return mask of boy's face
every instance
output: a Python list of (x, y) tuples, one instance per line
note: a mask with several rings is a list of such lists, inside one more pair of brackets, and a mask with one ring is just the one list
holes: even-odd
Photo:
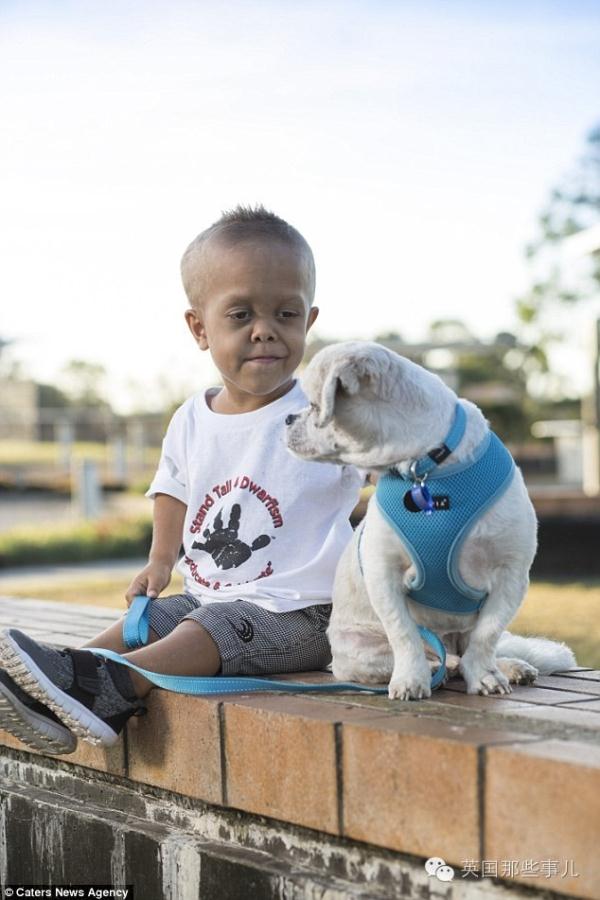
[(232, 246), (217, 237), (204, 245), (202, 258), (203, 270), (201, 295), (186, 313), (186, 321), (200, 348), (209, 351), (223, 378), (224, 389), (218, 400), (219, 412), (245, 411), (260, 408), (286, 393), (291, 387), (293, 374), (303, 357), (306, 334), (318, 315), (317, 307), (311, 308), (311, 289), (307, 260), (302, 252), (283, 242), (254, 238)]

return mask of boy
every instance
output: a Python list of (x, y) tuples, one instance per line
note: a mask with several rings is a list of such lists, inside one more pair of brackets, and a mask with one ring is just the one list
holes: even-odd
[[(0, 726), (46, 752), (67, 753), (75, 749), (74, 727), (93, 743), (114, 744), (128, 717), (145, 712), (144, 698), (154, 685), (138, 672), (85, 650), (89, 646), (115, 650), (145, 670), (176, 675), (254, 675), (325, 668), (332, 658), (325, 632), (331, 609), (331, 591), (336, 564), (352, 532), (348, 517), (356, 504), (363, 477), (354, 467), (301, 461), (286, 451), (285, 422), (308, 403), (293, 375), (303, 357), (306, 335), (319, 313), (313, 305), (315, 274), (313, 255), (305, 239), (291, 226), (264, 208), (236, 208), (199, 235), (186, 250), (182, 260), (182, 279), (190, 305), (184, 318), (201, 351), (209, 349), (224, 386), (193, 395), (175, 412), (165, 436), (160, 465), (147, 495), (154, 498), (154, 530), (148, 565), (132, 582), (126, 594), (128, 606), (137, 593), (151, 596), (149, 644), (129, 653), (122, 641), (122, 619), (77, 650), (58, 650), (34, 641), (14, 628), (0, 636), (0, 654), (9, 672), (0, 670)], [(184, 554), (178, 565), (185, 578), (185, 594), (157, 598), (168, 584), (183, 540)]]

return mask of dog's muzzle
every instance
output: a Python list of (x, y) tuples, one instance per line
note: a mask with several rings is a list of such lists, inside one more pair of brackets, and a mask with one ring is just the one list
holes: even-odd
[(299, 417), (299, 414), (289, 414), (286, 418), (284, 423), (288, 426), (292, 425), (295, 420)]

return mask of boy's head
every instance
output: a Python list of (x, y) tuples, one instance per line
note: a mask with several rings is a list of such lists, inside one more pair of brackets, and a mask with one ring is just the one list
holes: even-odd
[(185, 315), (188, 325), (201, 350), (210, 349), (213, 359), (223, 378), (226, 404), (233, 408), (256, 403), (257, 408), (284, 394), (292, 386), (291, 376), (303, 357), (306, 334), (318, 315), (318, 309), (312, 306), (315, 287), (315, 271), (313, 255), (308, 244), (299, 232), (283, 220), (259, 206), (255, 209), (240, 207), (228, 212), (196, 238), (185, 251), (181, 265), (183, 283), (190, 305)]
[(311, 305), (315, 294), (315, 264), (310, 246), (301, 234), (284, 220), (267, 210), (263, 206), (251, 207), (238, 206), (232, 210), (223, 213), (220, 219), (202, 232), (190, 243), (182, 258), (181, 269), (184, 288), (191, 306), (197, 306), (205, 299), (207, 291), (207, 278), (210, 268), (210, 251), (216, 247), (227, 249), (249, 241), (264, 242), (273, 246), (283, 245), (296, 252), (304, 267)]

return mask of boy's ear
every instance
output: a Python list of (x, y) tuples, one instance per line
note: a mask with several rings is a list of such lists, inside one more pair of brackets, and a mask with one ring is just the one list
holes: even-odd
[(208, 343), (202, 315), (197, 309), (189, 308), (185, 313), (185, 319), (190, 330), (196, 342), (202, 351), (208, 349)]
[(316, 320), (319, 313), (319, 308), (312, 306), (309, 310), (307, 321), (306, 330), (307, 333)]

